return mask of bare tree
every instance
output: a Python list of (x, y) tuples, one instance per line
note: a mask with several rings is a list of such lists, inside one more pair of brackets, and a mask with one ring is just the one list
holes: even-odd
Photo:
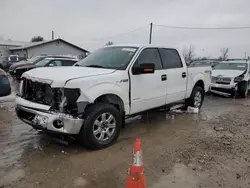
[(189, 48), (184, 48), (183, 53), (182, 51), (185, 60), (186, 62), (190, 62), (195, 56), (195, 52), (194, 54), (195, 49), (193, 45), (190, 45)]
[(228, 58), (229, 48), (223, 48), (220, 50), (221, 54), (221, 55), (219, 59), (222, 60), (226, 60)]
[(31, 42), (39, 42), (44, 41), (44, 38), (41, 36), (34, 36), (33, 38), (32, 36)]
[(106, 44), (106, 46), (109, 46), (115, 44), (111, 41), (108, 41)]

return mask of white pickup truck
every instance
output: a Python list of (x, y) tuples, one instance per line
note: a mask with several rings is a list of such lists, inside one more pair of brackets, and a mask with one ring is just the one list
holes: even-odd
[(127, 118), (151, 109), (169, 106), (176, 102), (183, 102), (187, 106), (191, 106), (201, 108), (205, 93), (208, 91), (211, 80), (211, 67), (201, 67), (187, 68), (186, 64), (183, 58), (176, 49), (150, 45), (122, 45), (101, 48), (82, 60), (72, 67), (40, 68), (31, 70), (23, 74), (19, 93), (16, 99), (16, 112), (18, 117), (23, 121), (39, 130), (75, 136), (83, 144), (87, 147), (94, 149), (100, 149), (111, 145), (118, 137), (122, 126)]

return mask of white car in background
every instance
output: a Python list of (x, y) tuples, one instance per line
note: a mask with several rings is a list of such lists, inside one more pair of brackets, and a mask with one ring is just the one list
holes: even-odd
[(249, 68), (250, 60), (231, 60), (227, 61), (223, 61), (218, 64), (212, 71), (212, 80), (209, 91), (217, 94), (235, 97), (237, 93), (238, 95), (244, 98), (247, 97), (249, 88), (249, 79), (250, 81), (249, 72)]

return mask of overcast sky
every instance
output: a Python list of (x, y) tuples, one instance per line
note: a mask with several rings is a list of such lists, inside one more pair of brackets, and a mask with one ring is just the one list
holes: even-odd
[[(89, 50), (93, 50), (103, 46), (108, 40), (112, 41), (116, 44), (121, 44), (148, 43), (149, 27), (150, 22), (160, 25), (166, 25), (196, 27), (221, 27), (250, 26), (250, 0), (0, 0), (0, 36), (6, 39), (25, 41), (29, 41), (33, 35), (41, 35), (47, 40), (51, 40), (51, 31), (55, 30), (55, 38), (59, 37)], [(224, 47), (229, 47), (230, 57), (244, 57), (245, 51), (250, 57), (250, 29), (242, 30), (185, 30), (164, 28), (154, 26), (153, 33), (152, 43), (176, 47), (182, 50), (185, 46), (194, 45), (197, 56), (205, 56), (216, 57), (220, 55), (220, 49)], [(127, 32), (141, 28), (134, 32), (129, 33)], [(123, 35), (120, 33), (128, 33)]]

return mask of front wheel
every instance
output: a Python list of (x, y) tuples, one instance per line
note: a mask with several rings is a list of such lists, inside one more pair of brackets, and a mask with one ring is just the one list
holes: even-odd
[(244, 82), (239, 85), (239, 90), (238, 91), (240, 96), (244, 98), (246, 98), (248, 94), (248, 86), (247, 82)]
[(120, 131), (122, 124), (122, 116), (118, 109), (113, 105), (112, 104), (100, 103), (96, 103), (89, 107), (86, 111), (85, 117), (84, 124), (79, 134), (79, 141), (85, 146), (91, 149), (101, 149), (109, 146), (113, 144), (117, 139), (120, 133)]
[(197, 86), (195, 86), (190, 97), (191, 98), (186, 99), (185, 104), (185, 108), (188, 108), (188, 106), (194, 107), (195, 108), (199, 108), (199, 110), (202, 106), (204, 99), (205, 92), (204, 91), (202, 88), (203, 87)]

